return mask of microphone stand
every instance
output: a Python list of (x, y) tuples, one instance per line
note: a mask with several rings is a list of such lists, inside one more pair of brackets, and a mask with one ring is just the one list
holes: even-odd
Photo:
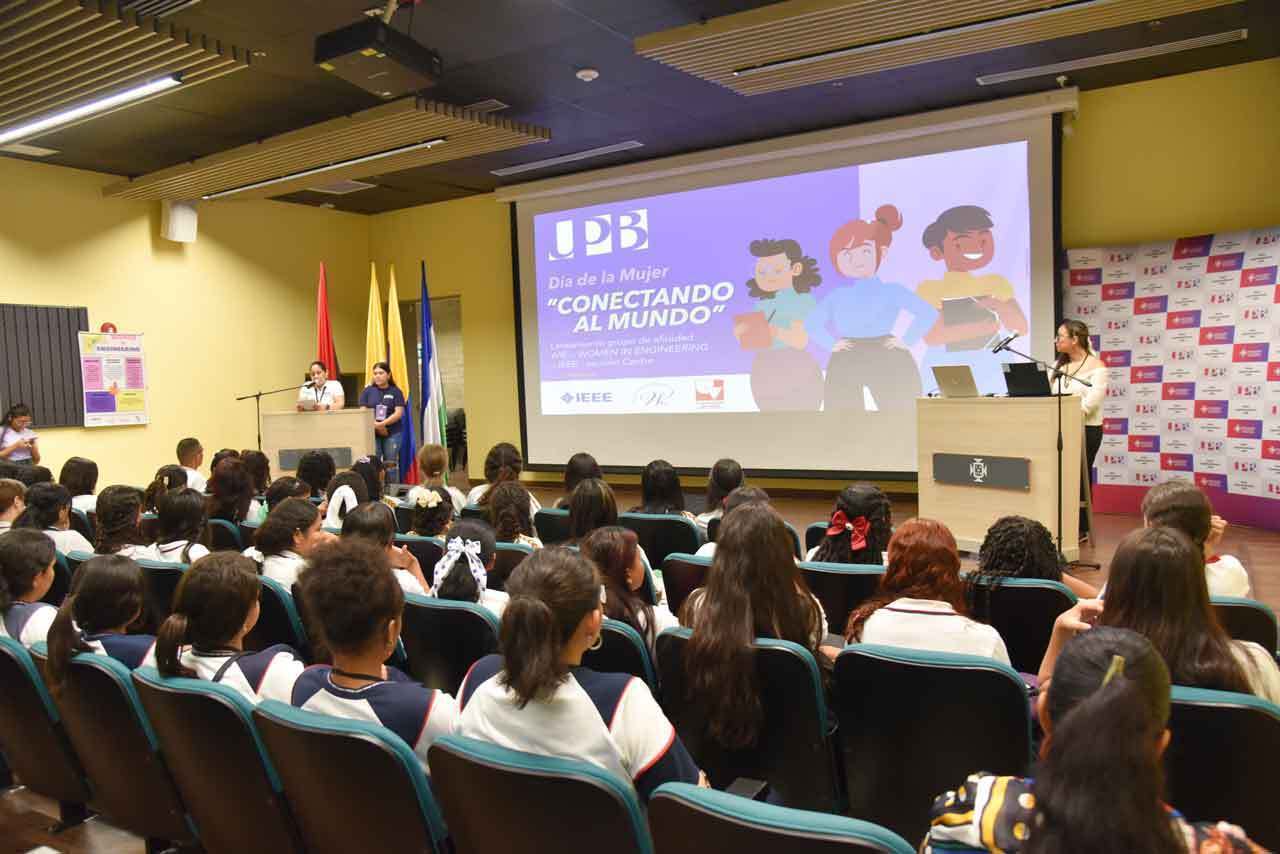
[(239, 401), (246, 400), (251, 398), (255, 400), (257, 431), (257, 450), (262, 451), (261, 418), (260, 403), (261, 397), (295, 390), (299, 387), (296, 384), (291, 386), (269, 391), (261, 391), (241, 396), (236, 397), (235, 401)]
[[(1013, 348), (1006, 342), (994, 349), (993, 353), (1007, 351), (1023, 358), (1035, 364), (1042, 369), (1051, 372), (1052, 380), (1059, 383), (1057, 392), (1052, 395), (1056, 398), (1057, 422), (1056, 451), (1057, 475), (1056, 489), (1057, 495), (1057, 523), (1056, 532), (1057, 548), (1060, 560), (1066, 562), (1063, 550), (1062, 524), (1063, 508), (1062, 482), (1063, 478), (1063, 453), (1064, 443), (1062, 423), (1062, 398), (1067, 395), (1063, 393), (1061, 379), (1069, 376), (1059, 368)], [(1101, 564), (1077, 560), (1067, 563), (1071, 566), (1086, 567), (1100, 570)], [(1091, 389), (1093, 383), (1078, 377), (1069, 378)], [(1091, 488), (1091, 480), (1084, 488)]]

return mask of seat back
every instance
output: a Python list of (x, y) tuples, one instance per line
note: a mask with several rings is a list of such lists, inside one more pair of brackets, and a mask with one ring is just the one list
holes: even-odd
[(707, 540), (710, 542), (716, 542), (722, 517), (719, 517), (708, 520), (707, 527)]
[(90, 796), (83, 769), (68, 740), (59, 714), (27, 649), (11, 638), (0, 636), (0, 752), (18, 778), (33, 791), (58, 801), (85, 804)]
[(473, 663), (484, 656), (498, 651), (499, 620), (487, 609), (474, 603), (405, 594), (402, 635), (408, 659), (408, 673), (428, 687), (440, 689), (456, 697), (463, 679)]
[(72, 508), (69, 519), (71, 529), (76, 531), (91, 543), (96, 542), (96, 526), (95, 522), (91, 520), (87, 512), (83, 510)]
[(669, 607), (673, 614), (678, 614), (686, 598), (696, 589), (705, 585), (712, 557), (698, 557), (692, 554), (673, 553), (668, 555), (661, 565), (663, 581)]
[(97, 556), (93, 553), (78, 551), (72, 551), (65, 554), (66, 561), (73, 581), (81, 565)]
[(200, 834), (203, 848), (213, 852), (298, 852), (302, 850), (278, 777), (260, 741), (252, 719), (252, 704), (231, 688), (204, 680), (162, 677), (154, 668), (146, 667), (132, 673), (134, 686), (157, 736), (167, 764)]
[[(88, 653), (73, 656), (57, 703), (68, 735), (86, 773), (92, 794), (90, 805), (114, 824), (143, 837), (167, 840), (177, 843), (196, 841), (176, 786), (161, 756), (157, 740), (125, 666), (109, 656)], [(47, 650), (42, 643), (32, 648), (33, 658), (47, 660)]]
[(623, 513), (619, 515), (619, 524), (633, 531), (637, 536), (640, 544), (652, 564), (661, 565), (668, 555), (674, 553), (695, 553), (701, 544), (701, 536), (695, 523), (683, 515)]
[(546, 545), (550, 545), (564, 542), (570, 539), (569, 518), (569, 511), (565, 509), (544, 508), (537, 511), (534, 516), (534, 524), (538, 538)]
[(829, 522), (815, 522), (810, 524), (805, 528), (804, 543), (805, 554), (819, 545), (825, 536), (829, 526)]
[(243, 648), (248, 651), (262, 650), (276, 644), (286, 644), (305, 655), (307, 651), (307, 636), (290, 591), (273, 579), (263, 576), (259, 578), (261, 583), (259, 618), (254, 627), (243, 640)]
[(659, 787), (649, 800), (648, 810), (656, 849), (663, 854), (703, 854), (707, 852), (734, 852), (740, 854), (840, 854), (913, 854), (915, 849), (898, 835), (875, 824), (841, 816), (778, 806), (684, 783), (667, 783)]
[(413, 507), (397, 504), (394, 508), (397, 530), (400, 533), (409, 533), (412, 529), (414, 512)]
[(305, 712), (276, 701), (264, 701), (253, 710), (253, 719), (291, 807), (305, 850), (317, 854), (348, 854), (352, 851), (393, 851), (444, 852), (447, 832), (420, 761), (403, 739), (383, 727), (372, 723)]
[(990, 658), (866, 644), (848, 646), (835, 661), (833, 693), (836, 711), (842, 725), (842, 750), (848, 790), (848, 815), (885, 826), (906, 838), (918, 839), (928, 830), (931, 800), (977, 769), (1008, 775), (1026, 775), (1030, 758), (1030, 708), (1025, 684), (1013, 669)]
[(466, 519), (474, 519), (484, 521), (488, 521), (488, 513), (486, 508), (471, 504), (465, 504), (460, 513), (460, 517)]
[(49, 589), (40, 601), (58, 607), (66, 597), (70, 589), (72, 574), (66, 556), (60, 552), (55, 552), (54, 580)]
[(242, 540), (239, 525), (228, 520), (211, 518), (208, 522), (211, 541), (210, 551), (242, 551), (245, 547)]
[(245, 521), (241, 521), (238, 526), (242, 543), (245, 548), (253, 545), (259, 526), (255, 524), (251, 524)]
[(156, 541), (158, 533), (158, 515), (155, 513), (142, 513), (140, 521), (139, 529), (143, 539), (146, 543), (152, 543)]
[(1269, 606), (1256, 600), (1240, 597), (1212, 596), (1211, 603), (1219, 622), (1231, 637), (1235, 639), (1256, 642), (1274, 654), (1280, 646), (1278, 636), (1276, 615)]
[(499, 591), (505, 591), (505, 584), (511, 573), (522, 561), (532, 553), (532, 547), (520, 544), (498, 542), (496, 546), (495, 562), (487, 577), (487, 587)]
[(1280, 850), (1280, 815), (1269, 795), (1280, 753), (1280, 708), (1252, 695), (1173, 686), (1169, 728), (1173, 734), (1165, 756), (1166, 800), (1192, 821), (1225, 821), (1242, 826), (1253, 840), (1269, 850)]
[(444, 553), (444, 545), (442, 539), (421, 537), (405, 534), (397, 534), (395, 539), (397, 545), (408, 549), (418, 561), (426, 577), (430, 579), (434, 567)]
[(875, 595), (884, 574), (884, 567), (875, 565), (847, 564), (810, 561), (801, 561), (800, 566), (801, 572), (810, 590), (822, 605), (828, 621), (827, 630), (832, 634), (843, 635), (850, 612)]
[(435, 741), (429, 749), (429, 758), (440, 801), (456, 850), (473, 854), (529, 854), (559, 851), (590, 851), (605, 846), (615, 854), (650, 854), (653, 850), (645, 820), (632, 785), (591, 763), (519, 752), (452, 734)]
[(179, 582), (189, 565), (146, 560), (136, 560), (144, 572), (146, 609), (158, 627), (172, 612), (172, 602)]
[(802, 559), (805, 553), (803, 550), (800, 536), (796, 529), (787, 521), (786, 527), (790, 535), (792, 542), (794, 556), (798, 560)]
[(708, 734), (704, 708), (689, 697), (683, 657), (691, 632), (686, 627), (664, 630), (656, 640), (658, 670), (661, 676), (661, 705), (688, 750), (716, 787), (724, 788), (739, 776), (768, 781), (775, 801), (787, 806), (824, 811), (837, 809), (837, 772), (830, 734), (835, 722), (829, 716), (817, 663), (809, 651), (792, 642), (758, 638), (753, 645), (764, 718), (756, 744), (744, 749), (725, 749)]
[(1077, 598), (1062, 582), (1038, 579), (1000, 578), (976, 583), (972, 588), (973, 618), (990, 624), (998, 631), (1005, 643), (1014, 669), (1028, 673), (1038, 672), (1058, 616), (1076, 604)]
[(591, 669), (602, 672), (628, 673), (645, 681), (652, 692), (657, 693), (657, 680), (647, 645), (639, 632), (628, 623), (606, 618), (602, 624), (600, 649), (584, 652), (582, 664)]

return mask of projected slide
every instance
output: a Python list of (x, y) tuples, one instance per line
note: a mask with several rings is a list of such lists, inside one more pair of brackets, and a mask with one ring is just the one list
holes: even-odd
[(539, 214), (533, 218), (539, 394), (542, 415), (735, 412), (914, 413), (914, 399), (934, 389), (933, 365), (970, 365), (981, 392), (1005, 392), (999, 357), (989, 351), (1002, 335), (1027, 334), (1030, 314), (1031, 236), (1026, 141), (1021, 141), (711, 187)]

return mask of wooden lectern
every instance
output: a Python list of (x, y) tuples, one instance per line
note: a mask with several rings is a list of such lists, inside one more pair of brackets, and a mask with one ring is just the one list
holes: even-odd
[[(1005, 515), (1022, 515), (1042, 522), (1057, 542), (1058, 506), (1057, 399), (1053, 397), (1015, 398), (922, 398), (917, 401), (919, 493), (919, 515), (943, 521), (953, 532), (961, 551), (977, 552), (991, 523)], [(1068, 561), (1079, 559), (1079, 515), (1082, 475), (1083, 418), (1078, 397), (1066, 396), (1061, 403), (1062, 431), (1062, 550)]]
[(293, 411), (267, 412), (262, 415), (263, 450), (271, 464), (273, 476), (295, 472), (301, 455), (312, 450), (322, 450), (332, 455), (339, 470), (349, 468), (354, 460), (373, 454), (375, 450), (373, 422), (373, 410), (369, 408), (348, 408), (343, 410), (297, 412)]

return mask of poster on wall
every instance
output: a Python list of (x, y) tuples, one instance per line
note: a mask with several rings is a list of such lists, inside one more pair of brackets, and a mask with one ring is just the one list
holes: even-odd
[(135, 425), (148, 423), (146, 369), (142, 334), (80, 332), (79, 337), (79, 354), (84, 393), (84, 425), (88, 427)]
[(1250, 231), (1194, 236), (1137, 246), (1069, 251), (1063, 286), (1064, 317), (1083, 320), (1094, 334), (1094, 347), (1109, 370), (1107, 398), (1104, 403), (1103, 442), (1096, 460), (1095, 509), (1105, 512), (1137, 513), (1142, 496), (1151, 485), (1175, 478), (1193, 479), (1210, 497), (1216, 513), (1235, 523), (1280, 530), (1280, 230), (1276, 227)]

